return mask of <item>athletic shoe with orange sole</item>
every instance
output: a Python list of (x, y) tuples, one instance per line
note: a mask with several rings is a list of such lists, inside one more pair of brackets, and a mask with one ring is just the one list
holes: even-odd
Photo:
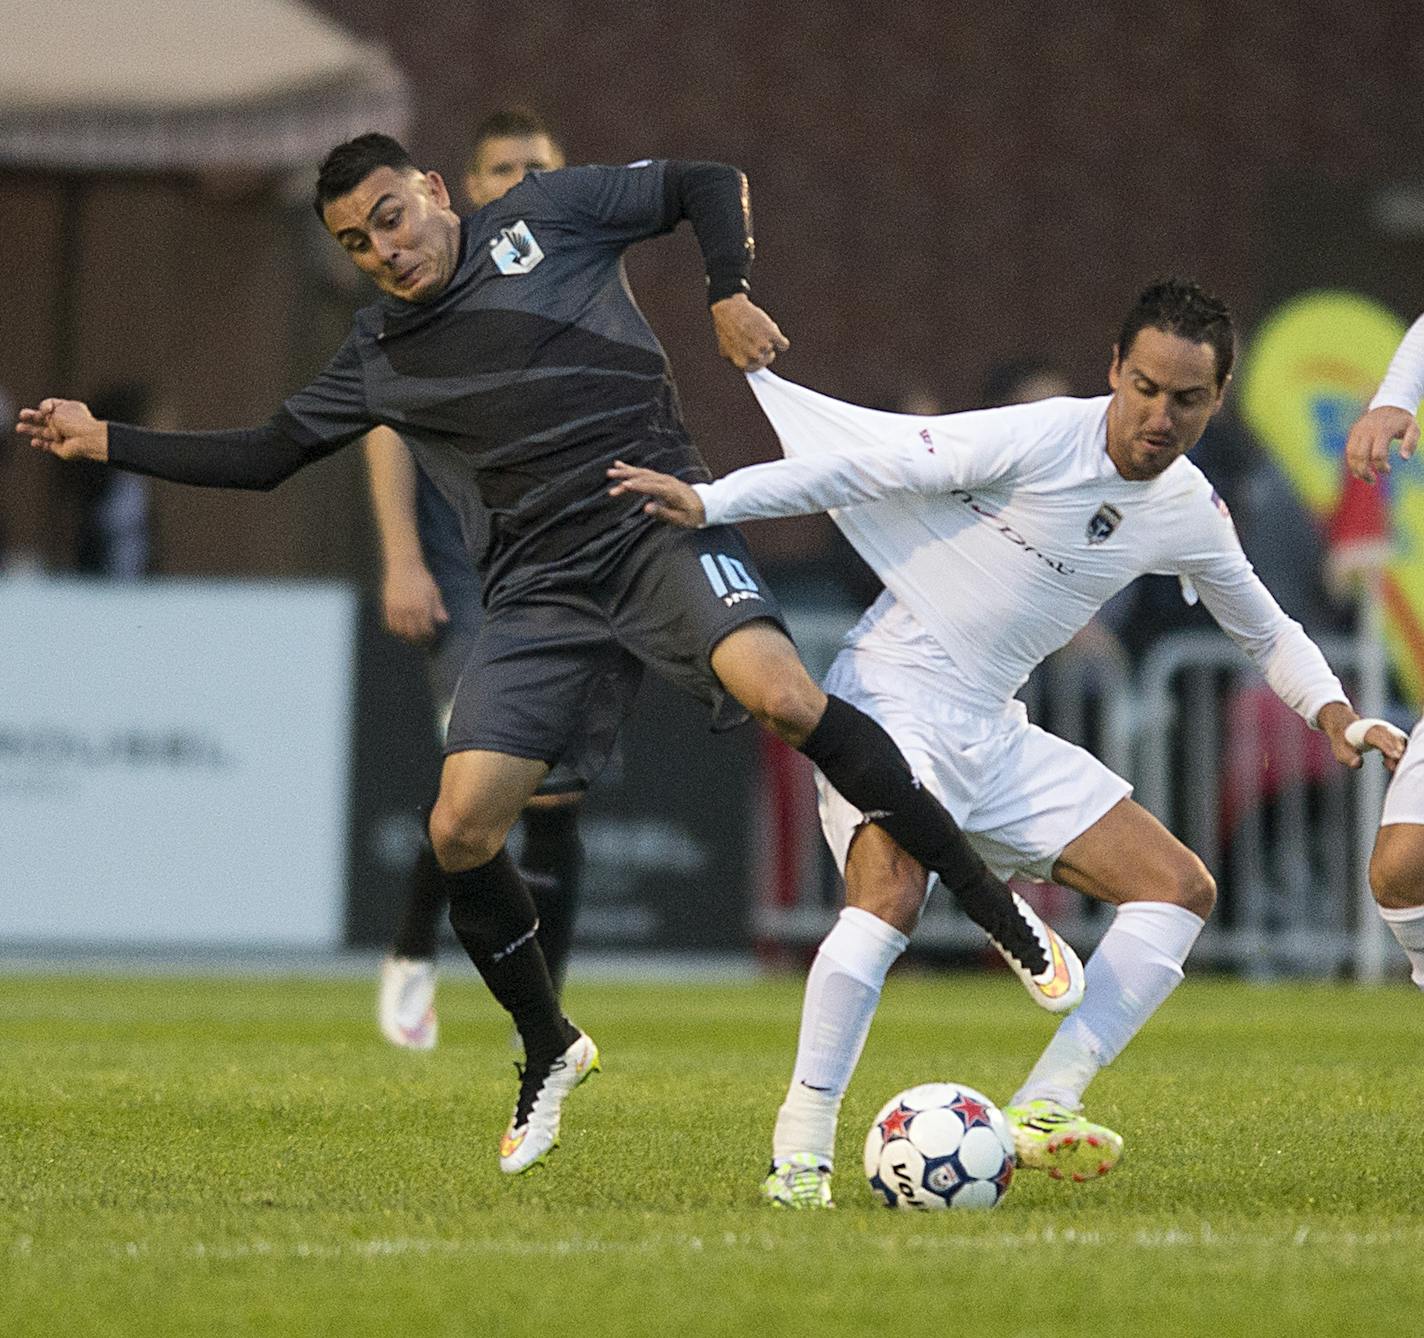
[(581, 1032), (576, 1040), (561, 1054), (551, 1061), (539, 1064), (530, 1063), (522, 1067), (520, 1094), (509, 1126), (500, 1143), (500, 1170), (507, 1174), (519, 1174), (542, 1162), (559, 1143), (559, 1129), (562, 1105), (566, 1096), (601, 1066), (598, 1048), (589, 1036)]
[(992, 936), (989, 941), (1001, 955), (1039, 1006), (1052, 1013), (1066, 1013), (1081, 1002), (1084, 992), (1084, 973), (1082, 964), (1073, 948), (1035, 912), (1018, 893), (1010, 892), (1015, 906), (1034, 938), (1040, 943), (1047, 965), (1036, 974)]

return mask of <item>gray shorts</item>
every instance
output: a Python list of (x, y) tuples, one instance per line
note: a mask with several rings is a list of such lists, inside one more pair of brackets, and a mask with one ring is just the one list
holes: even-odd
[(588, 785), (603, 768), (621, 723), (631, 709), (645, 666), (707, 704), (712, 713), (712, 729), (727, 729), (747, 719), (745, 710), (727, 695), (709, 665), (712, 649), (734, 629), (764, 618), (786, 630), (779, 607), (757, 572), (739, 532), (727, 526), (691, 531), (661, 526), (648, 531), (601, 581), (550, 578), (539, 587), (488, 610), (464, 666), (454, 700), (444, 751), (486, 750), (558, 764), (577, 785)]

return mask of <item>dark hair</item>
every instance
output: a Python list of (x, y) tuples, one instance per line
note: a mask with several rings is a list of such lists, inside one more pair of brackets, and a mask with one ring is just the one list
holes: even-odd
[(1235, 355), (1234, 323), (1224, 301), (1205, 293), (1196, 283), (1185, 279), (1173, 277), (1156, 281), (1143, 290), (1121, 326), (1117, 341), (1117, 358), (1125, 358), (1140, 330), (1151, 328), (1175, 335), (1194, 343), (1205, 343), (1211, 345), (1215, 359), (1217, 387), (1223, 386), (1231, 372)]
[(513, 105), (495, 111), (479, 122), (474, 128), (466, 169), (467, 173), (476, 171), (482, 149), (488, 141), (496, 138), (545, 136), (562, 153), (562, 145), (543, 119), (531, 109), (522, 105)]
[(368, 132), (338, 145), (329, 152), (319, 168), (314, 201), (315, 213), (324, 220), (324, 209), (330, 202), (348, 193), (376, 169), (385, 166), (399, 170), (416, 169), (416, 165), (404, 147), (392, 137), (378, 132)]

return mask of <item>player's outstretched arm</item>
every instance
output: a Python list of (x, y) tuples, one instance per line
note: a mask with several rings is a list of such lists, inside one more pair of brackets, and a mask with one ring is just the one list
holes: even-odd
[(30, 445), (64, 459), (87, 459), (103, 462), (108, 460), (108, 423), (94, 418), (86, 404), (79, 401), (47, 398), (36, 408), (21, 409), (15, 431), (27, 439)]
[[(1358, 769), (1362, 764), (1363, 753), (1372, 749), (1379, 751), (1387, 769), (1392, 773), (1402, 758), (1408, 741), (1406, 735), (1388, 722), (1377, 720), (1363, 720), (1347, 703), (1336, 701), (1323, 706), (1317, 714), (1317, 725), (1328, 737), (1336, 760), (1347, 767)], [(1358, 724), (1365, 728), (1352, 730)]]
[(786, 351), (791, 345), (775, 322), (765, 311), (753, 304), (745, 294), (739, 293), (713, 303), (710, 309), (718, 342), (719, 353), (739, 369), (748, 372), (760, 370), (770, 365), (778, 353)]
[(646, 514), (679, 527), (697, 529), (705, 524), (706, 516), (702, 500), (691, 486), (670, 475), (616, 461), (607, 474), (616, 484), (609, 490), (612, 497), (632, 493), (649, 497), (643, 508)]
[(1405, 409), (1391, 405), (1382, 405), (1365, 413), (1352, 427), (1346, 443), (1346, 457), (1350, 471), (1357, 478), (1369, 483), (1375, 483), (1380, 475), (1390, 473), (1390, 454), (1392, 443), (1398, 439), (1400, 457), (1407, 460), (1413, 456), (1418, 445), (1420, 430), (1416, 417)]

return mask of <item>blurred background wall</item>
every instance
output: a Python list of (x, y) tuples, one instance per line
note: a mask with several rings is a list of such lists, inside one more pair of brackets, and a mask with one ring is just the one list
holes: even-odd
[[(509, 5), (319, 0), (319, 11), (389, 50), (410, 81), (415, 157), (457, 178), (469, 129), (488, 110), (515, 99), (533, 104), (565, 134), (573, 161), (668, 155), (714, 157), (743, 165), (751, 179), (760, 250), (754, 291), (794, 341), (779, 368), (827, 392), (886, 406), (928, 392), (947, 409), (974, 405), (986, 370), (1009, 355), (1045, 355), (1066, 367), (1079, 393), (1098, 391), (1114, 328), (1135, 287), (1164, 270), (1186, 271), (1227, 297), (1247, 326), (1276, 297), (1314, 283), (1351, 282), (1409, 316), (1424, 306), (1424, 113), (1417, 93), (1424, 75), (1418, 4), (1400, 0), (1235, 5), (1219, 0), (1108, 0), (1084, 8), (1010, 0), (991, 6), (814, 2), (740, 10), (689, 4), (604, 3)], [(216, 175), (104, 179), (83, 190), (67, 253), (58, 226), (73, 181), (46, 172), (0, 174), (0, 282), (7, 297), (0, 333), (0, 383), (22, 404), (46, 393), (87, 394), (121, 379), (151, 382), (167, 421), (194, 427), (259, 422), (337, 346), (348, 313), (362, 298), (304, 200), (310, 182)], [(371, 543), (356, 452), (347, 451), (263, 497), (156, 488), (157, 569), (166, 572), (364, 576)], [(691, 235), (639, 247), (630, 261), (637, 293), (674, 360), (689, 419), (717, 471), (769, 454), (773, 441), (735, 373), (715, 357)], [(0, 461), (0, 519), (11, 553), (48, 563), (66, 549), (49, 463), (14, 445)], [(753, 528), (763, 559), (805, 559), (829, 541), (823, 521)], [(58, 351), (54, 294), (64, 264), (83, 270), (70, 346)]]

